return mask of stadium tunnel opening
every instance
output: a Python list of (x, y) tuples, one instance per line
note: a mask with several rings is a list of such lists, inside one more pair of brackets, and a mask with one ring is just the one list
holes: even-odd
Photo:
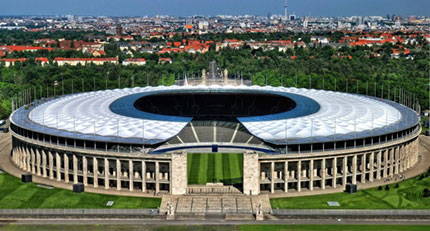
[(237, 117), (248, 117), (261, 116), (286, 112), (296, 108), (296, 103), (291, 99), (281, 95), (262, 93), (248, 93), (210, 92), (200, 92), (196, 93), (186, 93), (164, 94), (158, 94), (145, 96), (138, 99), (134, 102), (134, 107), (139, 110), (144, 112), (170, 116), (193, 117), (193, 121), (209, 121), (213, 120), (220, 121), (232, 121), (237, 122)]

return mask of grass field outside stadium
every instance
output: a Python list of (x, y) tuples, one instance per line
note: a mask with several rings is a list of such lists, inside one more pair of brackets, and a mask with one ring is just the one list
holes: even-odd
[[(109, 195), (89, 193), (75, 193), (69, 190), (56, 188), (50, 189), (39, 187), (33, 183), (23, 184), (20, 179), (5, 173), (1, 173), (0, 176), (0, 209), (55, 208), (93, 208), (97, 209), (114, 208), (118, 209), (139, 208), (155, 208), (160, 207), (161, 199), (155, 198), (129, 197)], [(107, 207), (106, 205), (108, 201), (114, 201), (113, 207)]]
[(187, 166), (188, 168), (188, 185), (203, 185), (207, 183), (217, 183), (221, 182), (227, 185), (239, 184), (243, 182), (243, 154), (214, 153), (216, 154), (202, 154), (198, 153), (192, 154), (190, 152), (187, 156), (188, 160)]
[[(397, 183), (388, 185), (388, 189), (383, 185), (381, 191), (377, 188), (358, 190), (356, 194), (338, 193), (309, 196), (287, 198), (271, 199), (272, 208), (289, 209), (430, 209), (430, 197), (423, 197), (423, 192), (426, 188), (430, 189), (430, 173), (424, 173), (419, 176), (400, 182), (397, 188)], [(338, 207), (329, 207), (327, 203), (329, 201), (337, 201), (341, 205)]]

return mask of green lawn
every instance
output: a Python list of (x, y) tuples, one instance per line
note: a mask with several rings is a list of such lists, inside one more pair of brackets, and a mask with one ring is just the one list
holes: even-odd
[[(69, 190), (61, 189), (57, 188), (51, 189), (42, 188), (37, 186), (33, 183), (26, 184), (22, 183), (19, 178), (4, 173), (0, 175), (0, 209), (39, 208), (134, 208), (158, 208), (162, 200), (155, 198), (125, 197), (88, 193), (75, 193)], [(111, 207), (106, 207), (107, 201), (114, 201), (114, 205)]]
[(430, 226), (410, 225), (194, 225), (172, 226), (163, 226), (147, 225), (143, 226), (139, 225), (22, 225), (8, 224), (6, 225), (0, 225), (0, 230), (11, 231), (22, 231), (26, 230), (39, 231), (62, 230), (63, 231), (78, 231), (82, 230), (91, 231), (133, 231), (137, 230), (158, 231), (222, 231), (226, 230), (241, 231), (312, 231), (310, 230), (336, 231), (340, 230), (347, 231), (354, 231), (358, 230), (362, 231), (401, 231), (405, 230), (412, 231), (430, 230)]
[(188, 165), (188, 184), (205, 184), (209, 182), (222, 182), (225, 184), (231, 184), (242, 183), (243, 171), (243, 154), (229, 154), (215, 153), (213, 154), (188, 154)]
[[(289, 198), (271, 199), (272, 208), (293, 209), (430, 209), (430, 198), (426, 198), (422, 197), (424, 188), (430, 188), (430, 176), (420, 180), (418, 176), (399, 183), (399, 188), (395, 188), (395, 184), (391, 184), (388, 191), (385, 190), (385, 186), (383, 186), (383, 190), (379, 190), (376, 188), (360, 190), (355, 194), (341, 193), (329, 194), (312, 196), (296, 197)], [(327, 201), (337, 201), (340, 203), (340, 207), (328, 207)]]

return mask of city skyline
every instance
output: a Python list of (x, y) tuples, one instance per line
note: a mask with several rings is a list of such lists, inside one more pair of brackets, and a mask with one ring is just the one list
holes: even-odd
[[(222, 0), (215, 1), (211, 0), (198, 1), (198, 0), (157, 0), (150, 1), (142, 0), (113, 0), (109, 1), (105, 0), (94, 0), (90, 2), (81, 0), (75, 0), (73, 5), (61, 1), (45, 0), (34, 1), (24, 0), (4, 0), (2, 8), (0, 10), (0, 15), (12, 16), (15, 15), (70, 15), (107, 16), (147, 16), (160, 15), (183, 16), (201, 15), (204, 16), (227, 15), (257, 15), (264, 16), (269, 13), (273, 15), (283, 15), (284, 11), (284, 0), (269, 0), (265, 1), (249, 0), (238, 0), (234, 1)], [(327, 16), (368, 16), (393, 14), (405, 16), (413, 15), (420, 16), (430, 16), (430, 2), (423, 0), (413, 0), (409, 1), (395, 0), (378, 0), (380, 1), (365, 0), (353, 2), (348, 1), (336, 0), (323, 1), (317, 0), (305, 0), (301, 1), (293, 0), (288, 1), (288, 10), (289, 14), (295, 14), (298, 16), (314, 16), (318, 17)]]

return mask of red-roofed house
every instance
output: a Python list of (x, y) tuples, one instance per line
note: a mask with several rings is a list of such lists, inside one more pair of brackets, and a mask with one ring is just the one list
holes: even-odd
[(35, 62), (43, 66), (46, 64), (49, 64), (49, 62), (48, 58), (44, 57), (36, 57), (35, 60)]
[(25, 62), (29, 59), (25, 58), (13, 58), (11, 59), (0, 59), (0, 63), (5, 65), (5, 67), (8, 67), (13, 66), (18, 62)]
[(168, 63), (171, 64), (172, 63), (172, 59), (170, 58), (159, 58), (159, 62), (160, 64), (164, 64)]
[(135, 65), (142, 66), (146, 65), (146, 59), (142, 58), (128, 58), (130, 59), (125, 59), (122, 63), (122, 65), (128, 66), (129, 65)]
[(82, 65), (91, 64), (98, 65), (102, 65), (106, 63), (117, 64), (118, 64), (118, 59), (117, 57), (111, 58), (64, 58), (58, 57), (54, 59), (54, 63), (57, 63), (59, 67), (60, 66), (68, 65), (75, 66), (79, 64)]
[(15, 52), (13, 51), (19, 52), (30, 51), (32, 52), (40, 50), (46, 50), (51, 51), (54, 49), (52, 48), (46, 47), (28, 46), (0, 46), (0, 49), (5, 49), (5, 48), (9, 50), (9, 52)]

